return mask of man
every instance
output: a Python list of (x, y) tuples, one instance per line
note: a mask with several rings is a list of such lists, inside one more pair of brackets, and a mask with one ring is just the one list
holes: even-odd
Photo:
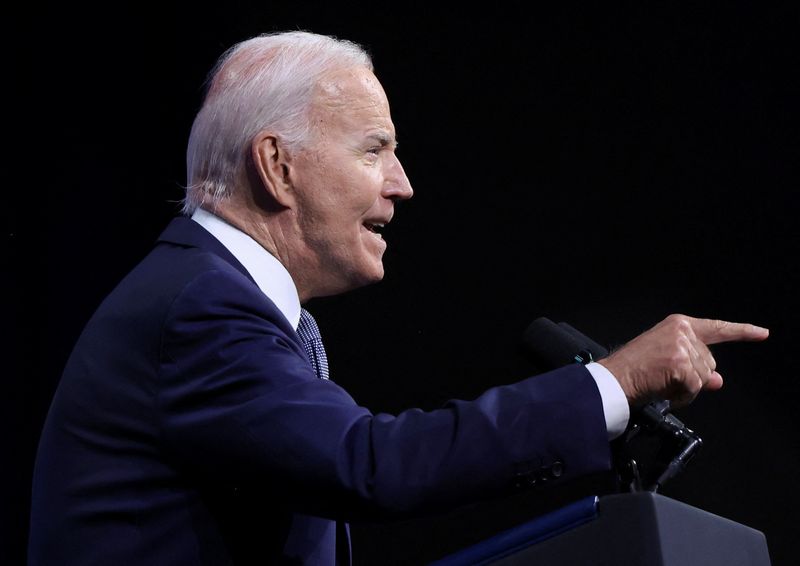
[(43, 432), (35, 469), (29, 554), (31, 564), (189, 564), (346, 563), (350, 557), (345, 521), (353, 517), (446, 508), (532, 486), (543, 472), (555, 483), (610, 468), (609, 439), (625, 429), (629, 408), (659, 396), (686, 404), (702, 389), (718, 389), (722, 383), (706, 343), (765, 339), (767, 331), (754, 326), (672, 316), (599, 363), (570, 367), (488, 391), (473, 402), (453, 401), (439, 411), (373, 415), (327, 377), (327, 366), (315, 326), (301, 305), (311, 298), (341, 293), (383, 278), (381, 229), (392, 220), (395, 201), (411, 198), (412, 188), (395, 154), (396, 142), (388, 102), (367, 55), (355, 44), (295, 31), (259, 37), (235, 46), (217, 64), (189, 140), (186, 217), (172, 221), (153, 250), (114, 290), (90, 320), (67, 364)]

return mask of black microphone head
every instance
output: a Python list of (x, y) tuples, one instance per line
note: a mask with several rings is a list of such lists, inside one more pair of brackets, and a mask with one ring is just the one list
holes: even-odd
[(557, 325), (571, 334), (581, 346), (581, 349), (591, 354), (593, 360), (602, 359), (608, 355), (608, 349), (593, 340), (570, 325), (566, 322), (562, 322)]
[(530, 324), (523, 334), (522, 345), (526, 353), (550, 369), (561, 367), (568, 364), (576, 362), (575, 356), (582, 350), (582, 344), (569, 332), (545, 317), (540, 317)]

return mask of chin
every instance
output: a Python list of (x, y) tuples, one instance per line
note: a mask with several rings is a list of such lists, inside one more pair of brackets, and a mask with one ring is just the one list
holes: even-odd
[(364, 286), (380, 282), (384, 277), (384, 271), (381, 265), (381, 269), (375, 269), (371, 271), (367, 274), (363, 274), (359, 286)]
[(329, 296), (334, 296), (358, 289), (381, 281), (384, 276), (384, 271), (381, 263), (379, 266), (350, 272), (348, 276), (339, 280), (335, 285), (331, 280), (328, 280), (329, 284), (324, 290), (320, 289), (314, 296), (316, 297)]
[(361, 287), (380, 282), (384, 277), (384, 268), (382, 262), (380, 260), (375, 264), (369, 266), (369, 267), (359, 271), (353, 279), (354, 284), (353, 288)]

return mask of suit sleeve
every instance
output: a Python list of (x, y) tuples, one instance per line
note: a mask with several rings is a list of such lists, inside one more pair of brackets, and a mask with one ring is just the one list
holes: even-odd
[(155, 385), (163, 448), (175, 465), (198, 477), (231, 486), (274, 486), (275, 491), (298, 502), (305, 512), (334, 517), (380, 513), (401, 513), (450, 507), (491, 495), (528, 487), (546, 474), (551, 483), (610, 468), (610, 456), (601, 401), (594, 380), (583, 366), (571, 367), (491, 389), (472, 401), (454, 400), (434, 412), (411, 409), (397, 415), (375, 414), (360, 406), (337, 384), (316, 377), (294, 333), (272, 303), (242, 275), (221, 270), (205, 272), (193, 279), (176, 298), (165, 321), (161, 340), (160, 369)]

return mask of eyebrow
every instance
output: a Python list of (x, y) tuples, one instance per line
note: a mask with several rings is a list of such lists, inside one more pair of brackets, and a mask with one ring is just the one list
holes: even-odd
[(375, 133), (367, 135), (367, 139), (372, 139), (378, 142), (383, 147), (389, 145), (393, 145), (396, 147), (398, 144), (397, 139), (386, 133), (380, 132), (382, 133)]

